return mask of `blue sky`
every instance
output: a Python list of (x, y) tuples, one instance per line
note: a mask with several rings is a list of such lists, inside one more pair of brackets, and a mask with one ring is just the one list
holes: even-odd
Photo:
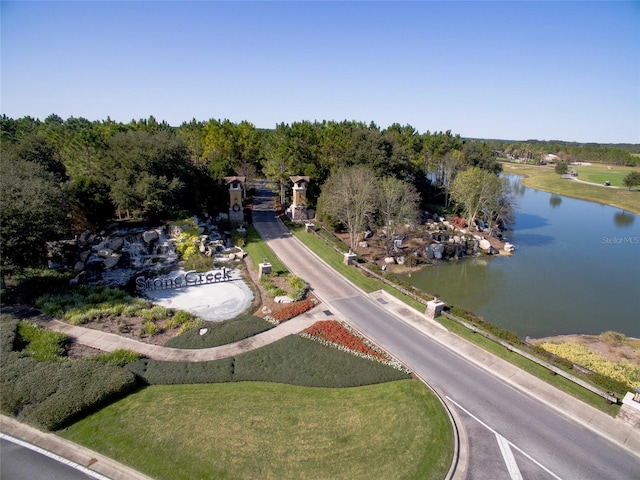
[(384, 128), (395, 122), (414, 126), (419, 132), (450, 130), (465, 137), (640, 143), (640, 2), (155, 2), (1, 2), (0, 111), (13, 119), (27, 115), (42, 119), (52, 113), (98, 120), (108, 117), (121, 122), (152, 116), (176, 126), (184, 121), (216, 119), (246, 120), (263, 129), (302, 120), (355, 120), (375, 123)]

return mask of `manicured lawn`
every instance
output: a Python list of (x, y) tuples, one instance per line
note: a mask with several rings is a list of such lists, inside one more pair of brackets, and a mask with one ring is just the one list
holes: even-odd
[(265, 258), (271, 263), (273, 272), (279, 275), (289, 272), (286, 268), (270, 248), (266, 245), (257, 232), (253, 227), (249, 227), (247, 231), (245, 250), (249, 256), (255, 271), (259, 271), (259, 264), (262, 263)]
[(62, 436), (131, 466), (156, 479), (348, 479), (443, 479), (452, 460), (453, 439), (449, 420), (437, 399), (425, 386), (413, 379), (368, 386), (338, 389), (295, 387), (277, 384), (249, 382), (234, 384), (186, 385), (148, 387), (112, 405), (60, 432)]
[(579, 179), (586, 181), (600, 184), (604, 184), (604, 182), (609, 181), (612, 186), (617, 186), (622, 188), (626, 188), (623, 183), (624, 178), (630, 171), (640, 171), (640, 169), (636, 167), (637, 168), (618, 166), (611, 166), (599, 164), (593, 164), (589, 166), (572, 166), (571, 169), (574, 169), (579, 175)]
[[(518, 174), (527, 176), (522, 181), (523, 185), (553, 193), (615, 206), (640, 215), (640, 191), (636, 189), (631, 191), (624, 187), (619, 189), (609, 188), (598, 185), (590, 185), (561, 178), (552, 167), (504, 163), (504, 172)], [(634, 170), (638, 171), (638, 168), (622, 167), (613, 167), (612, 174), (607, 174), (606, 166), (594, 165), (590, 167), (574, 167), (579, 173), (579, 178), (586, 181), (591, 181), (600, 184), (607, 180), (611, 181), (613, 186), (619, 181), (622, 186), (622, 178), (630, 171)], [(593, 175), (592, 180), (588, 175)]]

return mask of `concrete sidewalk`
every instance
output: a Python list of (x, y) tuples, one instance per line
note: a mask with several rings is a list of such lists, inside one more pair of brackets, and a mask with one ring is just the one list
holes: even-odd
[(412, 325), (420, 331), (484, 369), (499, 377), (507, 383), (535, 398), (589, 429), (600, 434), (634, 454), (640, 457), (640, 430), (618, 419), (613, 418), (601, 411), (565, 393), (508, 362), (486, 351), (472, 343), (448, 331), (445, 327), (412, 308), (386, 292), (381, 290), (368, 294), (371, 299), (398, 318)]
[(53, 330), (64, 333), (84, 345), (109, 352), (118, 349), (126, 349), (134, 351), (152, 359), (164, 361), (175, 361), (198, 362), (216, 360), (233, 356), (268, 345), (289, 335), (300, 333), (317, 321), (334, 318), (326, 315), (327, 307), (320, 304), (309, 311), (290, 320), (284, 322), (266, 331), (248, 338), (229, 344), (215, 347), (200, 349), (187, 349), (171, 348), (149, 344), (127, 338), (114, 334), (79, 326), (75, 326), (56, 320), (49, 321), (47, 327)]

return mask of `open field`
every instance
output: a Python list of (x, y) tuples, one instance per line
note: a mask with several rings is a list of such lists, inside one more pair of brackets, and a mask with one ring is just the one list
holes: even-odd
[(234, 384), (186, 385), (148, 387), (108, 407), (60, 432), (62, 436), (125, 463), (154, 478), (177, 480), (232, 478), (241, 479), (331, 479), (444, 478), (451, 461), (453, 441), (450, 425), (438, 401), (424, 385), (412, 379), (363, 387), (322, 389), (250, 382)]
[(503, 163), (505, 173), (517, 174), (527, 176), (521, 182), (526, 186), (558, 194), (614, 206), (640, 215), (640, 190), (636, 189), (631, 191), (624, 187), (620, 188), (609, 188), (600, 185), (606, 180), (612, 181), (612, 185), (622, 185), (622, 178), (630, 171), (640, 171), (638, 168), (624, 167), (612, 167), (612, 171), (608, 171), (606, 165), (579, 166), (573, 167), (579, 174), (579, 179), (586, 181), (593, 181), (599, 185), (590, 185), (562, 178), (554, 172), (554, 167), (526, 165), (510, 163)]

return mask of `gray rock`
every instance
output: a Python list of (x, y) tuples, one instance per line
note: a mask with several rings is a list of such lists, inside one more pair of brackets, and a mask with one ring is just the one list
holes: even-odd
[(443, 245), (439, 244), (432, 244), (429, 248), (433, 251), (434, 259), (439, 260), (443, 259), (443, 255), (445, 248)]
[(110, 239), (107, 243), (107, 248), (109, 248), (113, 251), (117, 251), (121, 250), (124, 244), (124, 239), (121, 237), (115, 237)]
[(489, 241), (486, 239), (482, 239), (479, 243), (479, 247), (481, 250), (488, 251), (491, 249), (491, 245)]
[(118, 263), (121, 257), (120, 253), (119, 255), (114, 253), (107, 257), (104, 261), (104, 265), (105, 269), (110, 269), (116, 266), (117, 266)]
[(158, 239), (159, 237), (158, 232), (154, 230), (148, 230), (150, 231), (145, 231), (142, 235), (144, 241), (148, 244), (153, 241)]

